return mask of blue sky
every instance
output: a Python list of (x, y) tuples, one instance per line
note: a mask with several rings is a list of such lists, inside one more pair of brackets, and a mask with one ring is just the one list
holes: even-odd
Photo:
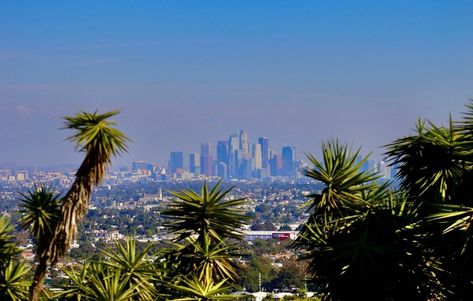
[(246, 128), (253, 142), (260, 135), (268, 136), (273, 147), (280, 152), (281, 145), (295, 145), (300, 159), (304, 152), (318, 153), (322, 141), (335, 137), (378, 155), (383, 152), (379, 147), (409, 133), (418, 116), (445, 123), (450, 112), (457, 117), (473, 94), (473, 2), (469, 1), (67, 1), (0, 1), (0, 162), (39, 165), (80, 162), (81, 157), (65, 139), (69, 133), (59, 130), (62, 116), (81, 110), (107, 110), (117, 108), (124, 110), (118, 118), (119, 126), (133, 141), (129, 154), (117, 160), (116, 164), (127, 164), (134, 160), (146, 160), (166, 164), (171, 150), (198, 151), (200, 143), (225, 139), (237, 128)]

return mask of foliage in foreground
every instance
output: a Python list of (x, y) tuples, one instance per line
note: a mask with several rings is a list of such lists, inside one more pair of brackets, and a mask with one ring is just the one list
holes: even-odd
[(332, 300), (370, 299), (377, 300), (440, 300), (444, 299), (469, 300), (473, 292), (473, 246), (472, 242), (473, 198), (472, 188), (473, 182), (473, 103), (469, 103), (463, 119), (457, 122), (451, 120), (446, 128), (437, 126), (430, 122), (419, 122), (414, 135), (398, 139), (388, 146), (387, 157), (393, 167), (397, 169), (397, 179), (401, 185), (399, 191), (391, 191), (388, 185), (377, 180), (373, 171), (362, 171), (363, 160), (357, 161), (358, 151), (353, 152), (335, 140), (323, 145), (323, 157), (320, 161), (313, 156), (308, 156), (313, 166), (304, 170), (305, 175), (323, 183), (325, 187), (321, 192), (313, 194), (307, 205), (311, 214), (293, 245), (310, 261), (308, 270), (315, 285), (319, 286), (323, 299)]
[[(324, 184), (322, 191), (313, 193), (307, 203), (310, 216), (292, 246), (309, 262), (307, 272), (323, 300), (351, 300), (358, 299), (381, 300), (469, 300), (473, 292), (473, 246), (472, 242), (473, 194), (470, 188), (473, 184), (473, 102), (461, 121), (452, 121), (444, 128), (429, 122), (419, 122), (413, 135), (401, 138), (388, 145), (387, 158), (398, 171), (399, 191), (393, 191), (388, 183), (382, 183), (374, 171), (361, 171), (367, 157), (359, 161), (359, 152), (333, 141), (323, 144), (323, 159), (308, 155), (312, 167), (304, 170), (305, 175)], [(233, 200), (227, 196), (230, 190), (222, 190), (219, 182), (211, 190), (205, 183), (200, 192), (188, 190), (174, 193), (176, 198), (162, 214), (170, 220), (168, 228), (175, 236), (169, 247), (154, 254), (147, 254), (151, 247), (137, 253), (133, 239), (117, 245), (115, 251), (104, 251), (102, 260), (65, 270), (72, 282), (63, 287), (64, 291), (56, 295), (44, 290), (43, 298), (58, 298), (66, 300), (206, 300), (231, 298), (227, 293), (239, 275), (231, 258), (235, 250), (232, 241), (242, 238), (237, 229), (248, 220), (239, 208), (244, 200)], [(38, 252), (51, 255), (51, 246), (58, 243), (56, 234), (64, 208), (50, 190), (42, 188), (23, 196), (22, 209), (23, 215), (21, 227), (29, 229), (37, 244)], [(29, 269), (16, 258), (17, 250), (11, 233), (12, 229), (5, 217), (0, 217), (0, 299), (5, 300), (26, 300), (30, 281), (24, 281)], [(103, 144), (86, 141), (91, 133), (88, 125), (72, 127), (85, 132), (74, 137), (86, 153), (88, 171), (83, 175), (91, 181), (86, 185), (92, 185), (100, 180), (112, 154), (122, 149), (118, 145), (114, 150), (104, 151), (114, 143), (107, 138)], [(91, 194), (88, 186), (80, 199)], [(83, 185), (86, 178), (80, 178), (76, 187)], [(92, 149), (98, 157), (89, 156)], [(45, 257), (52, 263), (54, 257)]]

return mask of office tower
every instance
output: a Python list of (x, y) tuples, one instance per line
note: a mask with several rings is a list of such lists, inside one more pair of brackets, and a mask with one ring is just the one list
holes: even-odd
[(295, 166), (294, 161), (295, 163), (295, 147), (291, 146), (284, 146), (282, 149), (282, 161), (284, 173), (284, 175), (291, 177), (295, 177)]
[(270, 158), (270, 154), (268, 138), (266, 137), (260, 137), (258, 138), (258, 142), (261, 146), (262, 158), (262, 164), (263, 168), (268, 168)]
[(273, 176), (280, 176), (281, 174), (283, 165), (282, 160), (282, 156), (279, 154), (274, 154), (270, 161), (270, 175)]
[(184, 166), (183, 161), (183, 152), (175, 151), (170, 153), (169, 170), (170, 173), (175, 173), (182, 170)]
[(217, 176), (223, 178), (221, 179), (226, 179), (227, 177), (227, 165), (223, 162), (218, 162), (215, 167), (215, 173)]
[(262, 145), (258, 143), (259, 144), (253, 144), (252, 152), (254, 160), (254, 168), (258, 170), (262, 169), (263, 168), (262, 159)]
[(205, 175), (206, 176), (212, 176), (213, 174), (212, 162), (211, 149), (211, 144), (209, 143), (203, 143), (205, 144), (201, 144), (201, 157), (200, 155), (201, 161), (201, 165), (200, 163), (201, 169), (201, 174)]
[(248, 135), (245, 129), (240, 131), (239, 142), (239, 149), (243, 150), (243, 153), (246, 158), (249, 153), (249, 142)]
[(247, 159), (244, 158), (240, 159), (239, 166), (238, 178), (243, 179), (250, 179), (252, 176), (252, 168), (251, 159)]
[(200, 174), (201, 169), (200, 168), (200, 154), (196, 152), (197, 153), (190, 153), (189, 156), (189, 171), (192, 173), (196, 174)]
[(218, 141), (217, 146), (217, 163), (224, 162), (222, 163), (228, 164), (229, 150), (229, 142), (227, 141)]
[(238, 135), (235, 133), (229, 136), (229, 143), (228, 162), (227, 171), (230, 177), (236, 177), (237, 175), (238, 169), (238, 165), (236, 159), (235, 161), (236, 155), (236, 153), (239, 148), (239, 140)]

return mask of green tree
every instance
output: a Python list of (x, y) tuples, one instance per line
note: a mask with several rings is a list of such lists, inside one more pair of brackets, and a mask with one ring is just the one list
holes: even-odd
[(25, 263), (14, 257), (20, 252), (14, 241), (13, 228), (6, 216), (2, 215), (0, 217), (0, 300), (11, 301), (26, 300), (28, 293), (28, 288), (31, 282), (28, 276), (29, 268)]
[(276, 274), (272, 266), (271, 261), (269, 258), (261, 256), (253, 256), (249, 262), (245, 265), (240, 268), (240, 283), (243, 287), (249, 291), (254, 292), (259, 291), (259, 278), (261, 275), (261, 281), (262, 287), (268, 289), (272, 281), (274, 281)]
[[(36, 301), (42, 288), (48, 262), (53, 266), (64, 255), (76, 236), (77, 225), (86, 214), (90, 197), (93, 187), (101, 182), (111, 162), (112, 157), (126, 151), (127, 137), (120, 131), (114, 128), (115, 122), (108, 120), (120, 112), (112, 111), (100, 115), (97, 111), (93, 113), (82, 112), (75, 115), (65, 117), (65, 128), (76, 131), (68, 140), (74, 142), (79, 150), (85, 153), (85, 158), (76, 173), (76, 178), (70, 189), (64, 197), (60, 206), (60, 210), (53, 226), (48, 246), (41, 249), (37, 256), (39, 263), (36, 268), (34, 280), (30, 290), (30, 300)], [(50, 226), (41, 227), (39, 222), (35, 224), (33, 220), (29, 220), (33, 223), (33, 230), (40, 228), (46, 229)]]
[(33, 238), (36, 246), (36, 260), (38, 263), (33, 280), (33, 284), (31, 286), (31, 290), (34, 286), (34, 283), (42, 284), (47, 266), (48, 257), (43, 255), (48, 253), (47, 252), (51, 242), (55, 225), (56, 225), (60, 211), (60, 202), (59, 195), (54, 193), (51, 188), (40, 186), (21, 195), (19, 207), (22, 215), (20, 219), (20, 227), (28, 231)]
[(176, 238), (169, 250), (161, 255), (163, 260), (159, 260), (162, 270), (164, 262), (173, 262), (173, 266), (167, 265), (166, 268), (172, 268), (159, 281), (161, 285), (170, 284), (171, 290), (170, 294), (179, 297), (195, 298), (199, 300), (204, 300), (218, 294), (219, 296), (229, 288), (229, 284), (233, 283), (237, 277), (235, 266), (231, 260), (232, 253), (235, 249), (233, 245), (228, 243), (229, 239), (239, 240), (242, 236), (240, 229), (249, 219), (239, 207), (244, 204), (244, 199), (232, 199), (227, 196), (231, 189), (226, 190), (220, 189), (220, 183), (209, 189), (207, 183), (203, 183), (199, 193), (189, 189), (171, 193), (176, 197), (160, 215), (171, 220), (167, 225), (170, 232), (175, 234)]
[(471, 188), (473, 181), (473, 101), (467, 105), (467, 111), (459, 122), (450, 120), (447, 126), (437, 126), (429, 121), (419, 121), (414, 134), (409, 136), (398, 139), (388, 146), (387, 154), (392, 164), (398, 168), (397, 177), (412, 203), (419, 207), (418, 223), (422, 230), (421, 242), (437, 269), (436, 273), (443, 288), (443, 297), (447, 299), (464, 300), (470, 299), (473, 292), (473, 250), (471, 229), (473, 217), (473, 194)]
[(416, 220), (417, 212), (415, 207), (410, 206), (404, 194), (391, 192), (387, 189), (388, 184), (376, 185), (377, 174), (370, 172), (361, 172), (361, 167), (366, 158), (357, 163), (358, 151), (352, 152), (345, 146), (341, 146), (335, 141), (323, 145), (323, 162), (318, 161), (314, 156), (308, 156), (313, 166), (304, 171), (307, 176), (322, 182), (325, 186), (320, 193), (314, 193), (307, 205), (311, 214), (294, 243), (294, 247), (304, 252), (302, 257), (309, 260), (308, 273), (312, 275), (311, 279), (324, 295), (324, 299), (337, 300), (369, 299), (378, 300), (425, 300), (431, 297), (431, 289), (435, 292), (435, 284), (428, 260), (423, 258), (422, 247), (415, 243), (417, 231), (413, 231)]

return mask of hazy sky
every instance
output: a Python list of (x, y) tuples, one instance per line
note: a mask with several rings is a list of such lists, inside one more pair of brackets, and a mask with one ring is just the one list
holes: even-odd
[(105, 110), (120, 108), (122, 113), (117, 119), (120, 128), (133, 140), (129, 154), (114, 162), (125, 165), (134, 160), (146, 160), (166, 164), (171, 150), (198, 151), (201, 142), (225, 139), (238, 128), (246, 128), (253, 142), (261, 135), (269, 137), (271, 145), (279, 151), (282, 145), (295, 145), (300, 159), (305, 151), (318, 154), (322, 140), (338, 138), (379, 155), (383, 151), (378, 147), (409, 133), (418, 116), (444, 123), (450, 113), (457, 117), (473, 94), (473, 1), (254, 1), (5, 1), (0, 0), (0, 162), (40, 165), (80, 162), (81, 157), (65, 139), (69, 133), (61, 129), (61, 117), (82, 110)]

